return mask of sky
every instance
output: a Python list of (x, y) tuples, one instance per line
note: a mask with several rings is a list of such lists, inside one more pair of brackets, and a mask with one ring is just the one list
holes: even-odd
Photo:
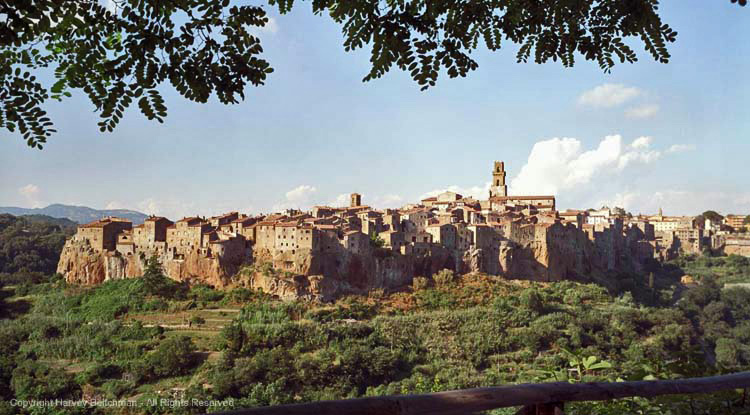
[(369, 68), (368, 50), (344, 52), (340, 28), (326, 16), (313, 16), (308, 3), (299, 3), (289, 15), (272, 14), (272, 23), (259, 32), (267, 58), (275, 69), (264, 87), (248, 87), (244, 103), (228, 107), (213, 99), (207, 104), (190, 103), (169, 87), (163, 88), (169, 114), (163, 124), (146, 120), (133, 104), (114, 133), (99, 133), (93, 105), (80, 92), (61, 104), (51, 102), (47, 108), (59, 130), (41, 151), (27, 147), (21, 137), (3, 131), (0, 141), (0, 206), (38, 207), (56, 202), (100, 208), (126, 208), (177, 219), (189, 215), (212, 215), (233, 210), (254, 214), (321, 204), (346, 205), (349, 192), (362, 193), (364, 203), (380, 208), (401, 206), (447, 189), (486, 199), (494, 159), (505, 161), (511, 195), (555, 194), (559, 210), (619, 205), (635, 213), (696, 214), (711, 208), (722, 213), (750, 213), (750, 119), (748, 115), (750, 58), (750, 10), (725, 1), (665, 1), (660, 7), (662, 19), (678, 32), (677, 42), (670, 45), (671, 63), (657, 64), (637, 42), (638, 63), (616, 65), (610, 74), (603, 73), (596, 64), (579, 58), (574, 68), (563, 68), (559, 62), (516, 64), (514, 46), (508, 42), (499, 52), (477, 51), (478, 69), (465, 78), (451, 79), (442, 75), (435, 87), (425, 91), (397, 68), (378, 80), (362, 83)]

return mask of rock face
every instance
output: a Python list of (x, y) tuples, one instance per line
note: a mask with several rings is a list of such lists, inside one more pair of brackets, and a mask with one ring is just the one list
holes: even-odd
[[(597, 232), (594, 239), (574, 226), (556, 223), (548, 225), (537, 225), (526, 241), (503, 240), (497, 247), (481, 249), (473, 248), (464, 251), (450, 250), (438, 245), (430, 245), (429, 250), (408, 256), (391, 250), (370, 248), (356, 253), (342, 248), (324, 252), (298, 251), (276, 252), (256, 249), (244, 256), (220, 257), (206, 257), (195, 251), (181, 259), (159, 258), (165, 272), (171, 279), (211, 285), (216, 287), (241, 286), (258, 289), (283, 299), (314, 299), (326, 301), (348, 294), (364, 294), (374, 289), (395, 290), (411, 283), (414, 276), (430, 276), (443, 269), (450, 269), (458, 273), (479, 272), (511, 278), (545, 281), (555, 281), (569, 279), (587, 281), (594, 277), (625, 270), (637, 270), (648, 255), (638, 241), (626, 239), (620, 229), (612, 228)], [(96, 251), (86, 242), (73, 238), (65, 244), (58, 267), (58, 272), (65, 275), (67, 282), (84, 285), (95, 285), (110, 280), (141, 276), (145, 263), (145, 256)]]
[[(408, 256), (386, 250), (372, 250), (362, 253), (352, 253), (343, 249), (335, 252), (317, 253), (305, 252), (273, 254), (267, 251), (254, 253), (256, 265), (236, 279), (240, 284), (269, 293), (283, 299), (303, 298), (327, 301), (346, 294), (365, 294), (374, 289), (396, 290), (411, 283), (414, 276), (431, 275), (445, 268), (456, 269), (462, 262), (456, 259), (454, 253), (439, 247), (434, 247), (426, 256)], [(286, 270), (281, 272), (275, 270)]]
[(142, 275), (142, 264), (140, 260), (136, 261), (127, 259), (114, 253), (95, 251), (88, 243), (71, 239), (65, 243), (57, 268), (57, 272), (65, 276), (67, 282), (82, 285), (96, 285), (109, 280), (120, 279)]
[[(142, 275), (147, 257), (136, 255), (122, 255), (116, 252), (107, 251), (103, 252), (93, 249), (87, 242), (71, 238), (65, 244), (58, 265), (57, 272), (65, 276), (67, 282), (82, 285), (95, 285), (111, 280), (138, 277)], [(219, 258), (202, 256), (196, 251), (187, 255), (182, 259), (171, 259), (163, 255), (158, 257), (166, 275), (177, 281), (199, 282), (221, 288), (231, 283), (231, 276), (235, 275), (241, 266), (241, 262), (233, 261), (225, 261)]]

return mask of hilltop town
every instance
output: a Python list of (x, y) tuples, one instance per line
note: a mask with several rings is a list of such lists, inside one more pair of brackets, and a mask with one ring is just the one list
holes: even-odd
[(618, 272), (639, 271), (651, 261), (663, 261), (684, 253), (701, 253), (705, 248), (750, 256), (750, 240), (737, 237), (732, 231), (743, 226), (744, 216), (730, 215), (719, 223), (687, 216), (644, 215), (632, 216), (620, 208), (558, 211), (554, 195), (508, 195), (504, 162), (495, 162), (491, 172), (492, 184), (487, 199), (479, 200), (448, 191), (396, 209), (377, 210), (365, 205), (360, 194), (352, 193), (347, 207), (315, 206), (308, 212), (293, 210), (263, 216), (249, 216), (233, 212), (211, 218), (187, 217), (174, 222), (164, 217), (148, 217), (142, 225), (134, 226), (128, 220), (109, 217), (81, 226), (65, 246), (57, 269), (71, 283), (93, 285), (107, 280), (140, 276), (147, 258), (156, 256), (169, 276), (175, 280), (205, 283), (219, 287), (242, 285), (263, 290), (284, 298), (307, 298), (330, 299), (342, 294), (377, 289), (396, 289), (411, 282), (415, 276), (429, 276), (443, 269), (464, 273), (476, 271), (499, 276), (543, 281), (604, 279)]

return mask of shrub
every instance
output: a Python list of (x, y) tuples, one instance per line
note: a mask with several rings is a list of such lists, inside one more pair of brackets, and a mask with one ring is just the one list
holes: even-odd
[(113, 399), (119, 398), (123, 396), (127, 393), (135, 389), (135, 385), (133, 382), (122, 380), (109, 380), (101, 385), (102, 390), (104, 391), (108, 398)]
[(537, 313), (544, 313), (544, 303), (541, 296), (537, 290), (532, 288), (524, 291), (521, 296), (521, 302), (522, 306), (528, 309)]
[(368, 296), (370, 298), (379, 300), (385, 298), (385, 290), (382, 288), (376, 288), (378, 289), (373, 289), (369, 291)]
[(240, 303), (244, 303), (250, 301), (253, 297), (253, 292), (246, 288), (236, 288), (229, 292), (229, 297), (233, 302)]
[(112, 364), (96, 364), (89, 368), (79, 376), (79, 379), (84, 382), (94, 385), (98, 385), (104, 382), (105, 380), (119, 378), (122, 374), (122, 370), (119, 366)]
[(422, 290), (427, 288), (429, 284), (429, 280), (427, 278), (418, 276), (419, 277), (414, 277), (412, 287), (413, 285), (413, 290), (416, 291)]
[(162, 377), (179, 376), (189, 373), (199, 361), (195, 352), (196, 348), (191, 338), (184, 336), (167, 338), (158, 347), (158, 348), (147, 357), (147, 361), (151, 374), (158, 378)]
[(12, 379), (12, 387), (18, 399), (31, 400), (43, 400), (73, 398), (80, 395), (80, 391), (72, 376), (61, 370), (48, 367), (31, 360), (25, 360), (19, 364), (19, 366), (13, 370)]
[(191, 287), (187, 298), (204, 303), (214, 302), (223, 300), (224, 293), (213, 288), (207, 285), (199, 284)]
[(437, 286), (441, 287), (445, 287), (450, 285), (455, 281), (455, 276), (453, 271), (448, 269), (443, 269), (434, 275), (433, 278)]
[(206, 320), (200, 316), (196, 315), (195, 315), (190, 318), (190, 323), (193, 325), (201, 325), (206, 323)]
[(740, 355), (739, 350), (741, 346), (735, 339), (721, 338), (716, 341), (715, 353), (717, 363), (724, 368), (731, 369), (736, 368), (740, 363)]

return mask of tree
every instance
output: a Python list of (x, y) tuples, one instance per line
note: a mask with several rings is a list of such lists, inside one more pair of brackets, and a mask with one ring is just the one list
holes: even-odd
[(148, 355), (147, 360), (148, 366), (155, 378), (183, 375), (189, 373), (198, 362), (198, 357), (195, 352), (196, 348), (192, 340), (188, 336), (169, 337), (161, 343), (155, 351)]
[(743, 220), (743, 224), (746, 225), (750, 225), (750, 215), (747, 215)]
[[(115, 6), (109, 10), (97, 0), (42, 0), (30, 2), (0, 0), (0, 127), (13, 132), (17, 130), (31, 147), (41, 148), (56, 130), (43, 108), (49, 99), (62, 100), (71, 96), (71, 90), (83, 90), (100, 115), (99, 130), (112, 132), (134, 101), (147, 118), (162, 122), (168, 111), (159, 89), (167, 82), (188, 100), (204, 103), (214, 94), (224, 105), (244, 101), (246, 85), (262, 86), (273, 68), (262, 56), (263, 48), (253, 29), (268, 24), (267, 10), (257, 5), (234, 5), (228, 0), (109, 0)], [(409, 73), (422, 89), (435, 85), (441, 70), (451, 78), (464, 77), (479, 65), (470, 55), (483, 43), (490, 51), (500, 50), (503, 40), (520, 45), (516, 61), (541, 63), (559, 60), (565, 68), (573, 66), (577, 56), (596, 62), (607, 73), (617, 62), (637, 62), (637, 55), (626, 42), (639, 38), (647, 52), (658, 62), (667, 63), (670, 57), (666, 44), (676, 41), (676, 34), (657, 14), (658, 2), (651, 0), (604, 2), (549, 0), (479, 0), (465, 3), (457, 0), (414, 0), (355, 2), (339, 0), (315, 0), (310, 3), (314, 14), (327, 14), (342, 27), (346, 52), (370, 46), (372, 67), (362, 81), (379, 78), (395, 66)], [(292, 9), (294, 0), (267, 0), (284, 15)], [(56, 81), (45, 83), (36, 76), (51, 69)]]
[(371, 232), (369, 236), (370, 246), (374, 248), (380, 248), (384, 247), (385, 243), (385, 241), (381, 238), (379, 236), (376, 232)]
[(145, 292), (151, 295), (165, 296), (169, 295), (168, 290), (171, 284), (167, 277), (163, 273), (161, 265), (156, 256), (151, 256), (147, 261), (143, 276), (142, 276)]
[(725, 217), (716, 212), (712, 210), (710, 210), (703, 212), (700, 216), (703, 220), (707, 219), (714, 223), (721, 223), (724, 218)]

